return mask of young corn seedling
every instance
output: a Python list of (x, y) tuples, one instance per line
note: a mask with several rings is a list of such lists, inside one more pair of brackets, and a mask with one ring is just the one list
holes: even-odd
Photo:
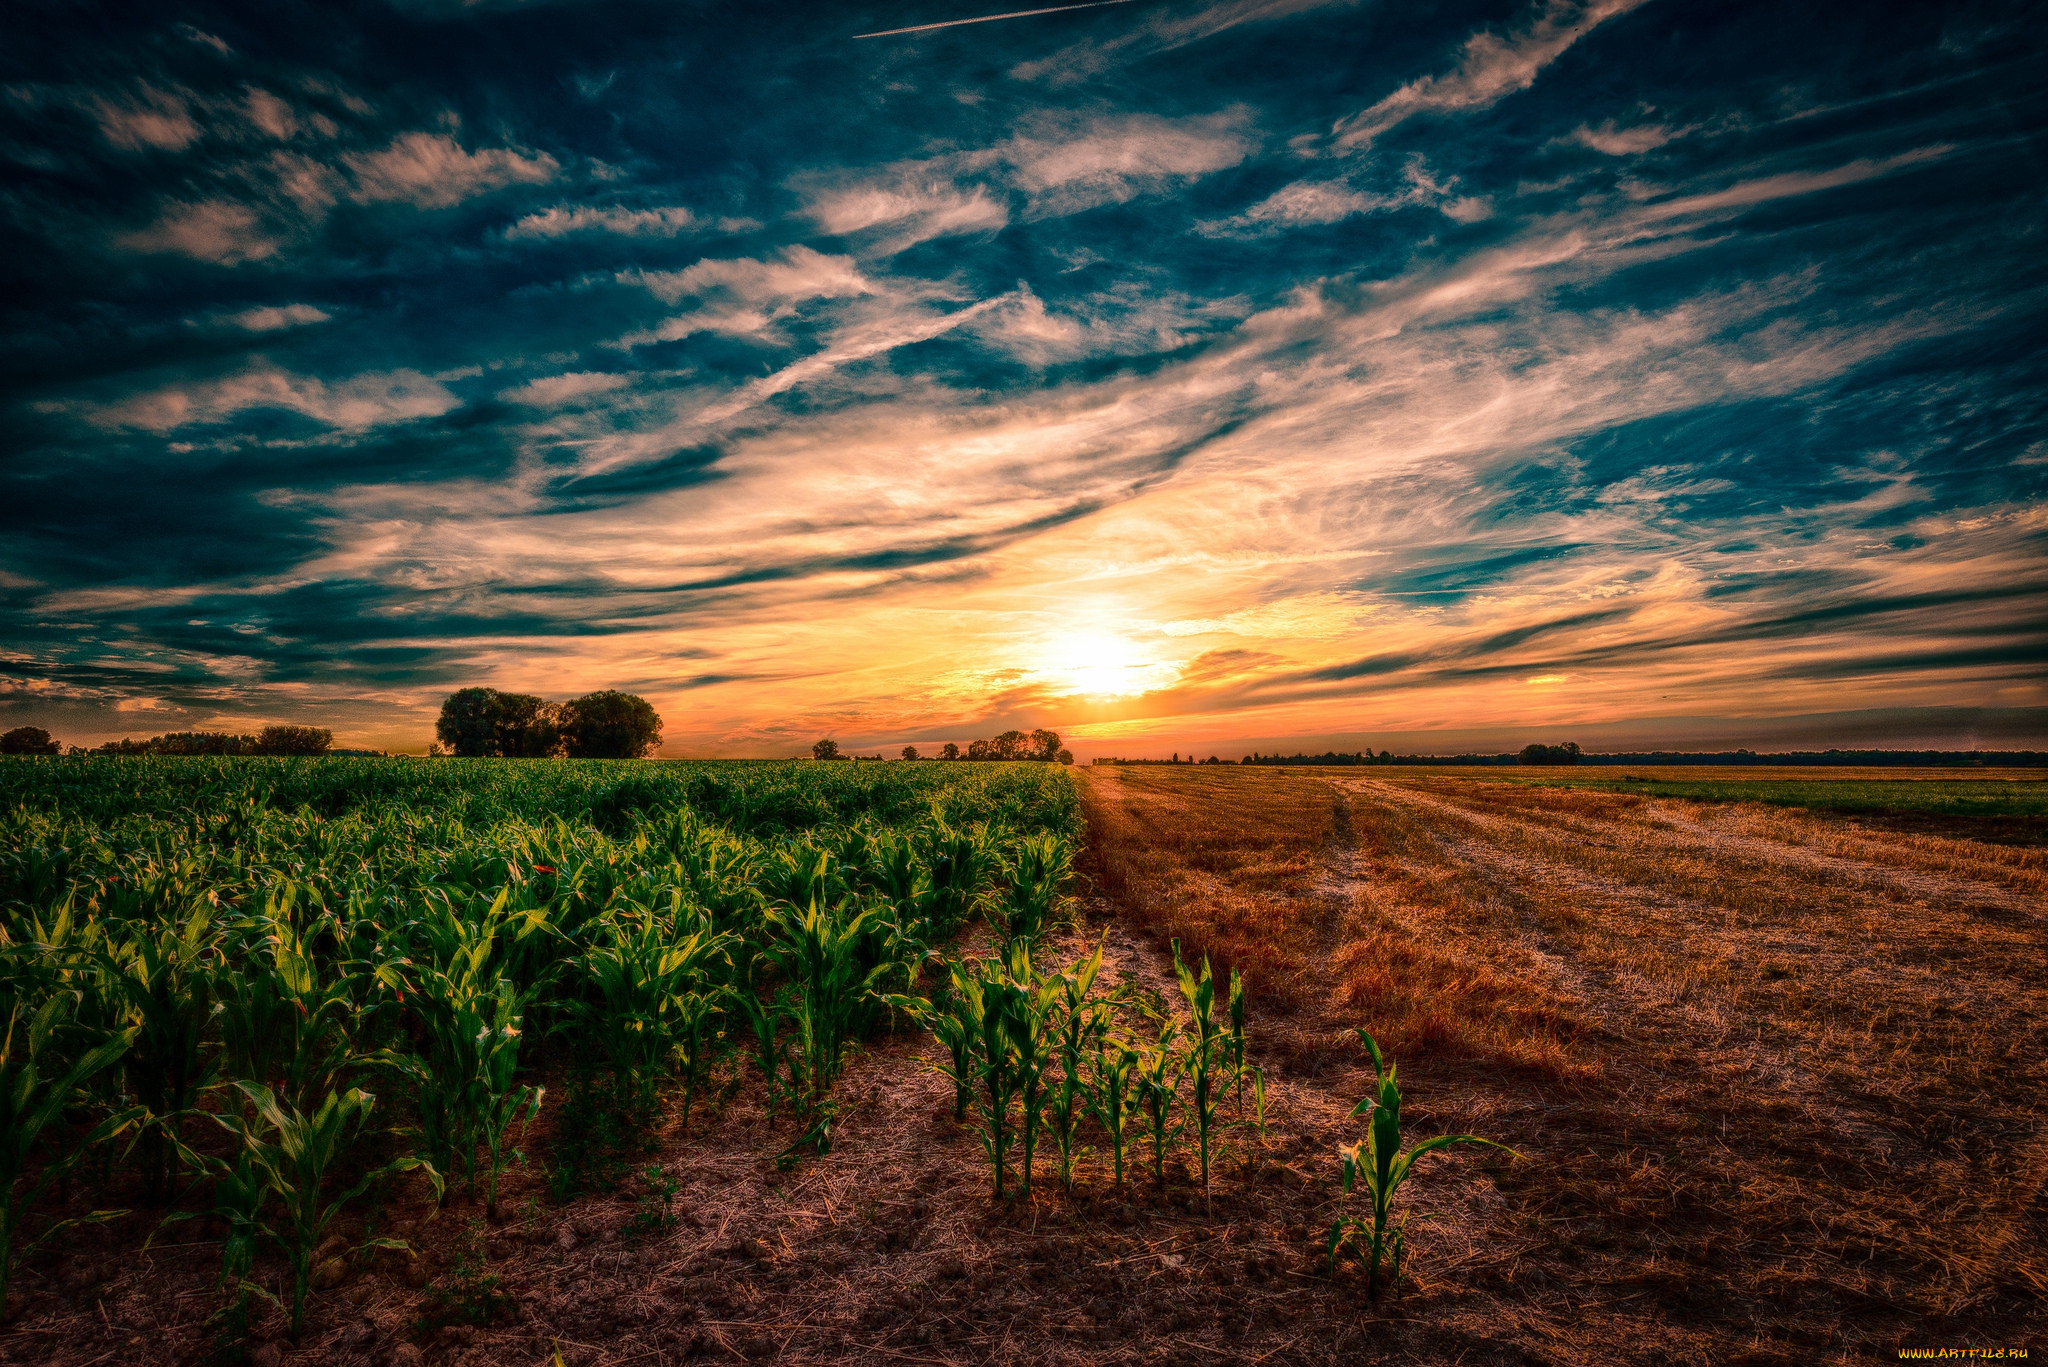
[(1034, 942), (1047, 927), (1063, 919), (1072, 900), (1062, 893), (1072, 873), (1073, 851), (1067, 841), (1055, 834), (1045, 833), (1022, 841), (1008, 870), (1010, 883), (1000, 907), (1000, 921), (997, 928), (1007, 941), (1021, 939)]
[[(1242, 1118), (1244, 1106), (1244, 1083), (1247, 1075), (1245, 1019), (1246, 1009), (1246, 985), (1241, 973), (1233, 967), (1231, 974), (1228, 998), (1228, 1009), (1230, 1028), (1227, 1042), (1230, 1073), (1236, 1082), (1236, 1099), (1238, 1116)], [(1260, 1127), (1263, 1133), (1263, 1120)]]
[(886, 997), (888, 1004), (923, 1025), (948, 1052), (947, 1061), (920, 1059), (927, 1068), (946, 1077), (955, 1086), (952, 1118), (956, 1124), (965, 1121), (978, 1075), (974, 1063), (979, 1002), (972, 1001), (962, 980), (963, 966), (956, 961), (949, 966), (950, 983), (932, 999), (896, 994)]
[(1121, 1190), (1124, 1184), (1125, 1158), (1129, 1143), (1139, 1124), (1140, 1110), (1136, 1099), (1137, 1075), (1145, 1056), (1126, 1039), (1105, 1030), (1096, 1033), (1088, 1087), (1088, 1112), (1102, 1127), (1111, 1144), (1115, 1185)]
[(1018, 988), (1009, 1016), (1017, 1069), (1017, 1094), (1022, 1107), (1021, 1127), (1022, 1149), (1019, 1195), (1028, 1199), (1049, 1069), (1054, 1051), (1053, 1019), (1062, 989), (1058, 975), (1038, 975), (1031, 962), (1031, 940), (1020, 938), (1013, 940), (1004, 955), (1009, 975)]
[(217, 1059), (204, 1043), (215, 1005), (211, 907), (201, 900), (182, 919), (154, 927), (138, 926), (127, 940), (109, 944), (126, 1023), (135, 1027), (135, 1041), (123, 1064), (130, 1088), (151, 1117), (135, 1139), (147, 1197), (153, 1204), (167, 1199), (179, 1145), (178, 1126), (213, 1080)]
[(1205, 1198), (1210, 1191), (1210, 1159), (1223, 1102), (1230, 1086), (1228, 1037), (1213, 1011), (1215, 985), (1206, 957), (1203, 961), (1199, 977), (1181, 960), (1178, 941), (1173, 942), (1174, 964), (1179, 987), (1189, 1009), (1193, 1029), (1186, 1035), (1182, 1069), (1192, 1084), (1188, 1118), (1196, 1129), (1200, 1172)]
[[(994, 1197), (1002, 1200), (1009, 1155), (1018, 1135), (1011, 1114), (1023, 1085), (1026, 1068), (1018, 1043), (1017, 1017), (1026, 1011), (1022, 999), (1027, 989), (1015, 982), (1007, 963), (972, 959), (951, 964), (952, 990), (944, 1015), (952, 1020), (965, 1040), (964, 1050), (955, 1053), (951, 1065), (929, 1060), (926, 1065), (954, 1079), (956, 1089), (978, 1082), (977, 1109), (979, 1137), (991, 1169)], [(936, 1019), (927, 1007), (924, 1019)]]
[(449, 915), (426, 920), (429, 962), (416, 967), (409, 978), (393, 975), (421, 1024), (425, 1047), (399, 1062), (400, 1071), (411, 1080), (428, 1158), (437, 1171), (452, 1177), (459, 1166), (473, 1198), (476, 1183), (476, 1152), (480, 1143), (486, 1150), (487, 1198), (495, 1219), (497, 1181), (503, 1166), (502, 1137), (522, 1105), (530, 1122), (540, 1103), (540, 1090), (515, 1083), (524, 999), (507, 978), (493, 978), (499, 929), (504, 925), (509, 885), (484, 915), (471, 923)]
[(1137, 1094), (1143, 1108), (1147, 1135), (1151, 1144), (1155, 1181), (1163, 1187), (1165, 1180), (1164, 1161), (1167, 1148), (1185, 1126), (1185, 1122), (1172, 1119), (1179, 1103), (1178, 1088), (1184, 1054), (1180, 1047), (1181, 1031), (1176, 1022), (1168, 1019), (1162, 1022), (1156, 1040), (1146, 1048), (1136, 1073)]
[[(338, 1095), (331, 1091), (310, 1115), (282, 1101), (265, 1085), (236, 1082), (254, 1110), (254, 1121), (236, 1115), (214, 1118), (238, 1138), (241, 1152), (276, 1213), (274, 1223), (259, 1224), (257, 1232), (281, 1246), (286, 1257), (290, 1278), (286, 1297), (270, 1297), (287, 1309), (290, 1336), (295, 1342), (303, 1330), (305, 1302), (310, 1288), (315, 1251), (342, 1209), (374, 1184), (397, 1172), (419, 1169), (427, 1173), (439, 1194), (442, 1178), (425, 1160), (409, 1155), (370, 1171), (340, 1195), (328, 1200), (329, 1178), (357, 1137), (373, 1105), (373, 1098), (356, 1088)], [(402, 1240), (378, 1236), (356, 1247), (406, 1249)]]
[(524, 1130), (539, 1112), (546, 1088), (520, 1084), (516, 1079), (521, 1030), (516, 1008), (517, 999), (510, 983), (500, 980), (491, 1018), (477, 1038), (483, 1066), (477, 1081), (478, 1103), (476, 1125), (486, 1151), (487, 1189), (487, 1214), (492, 1221), (499, 1219), (498, 1182), (507, 1162), (503, 1137), (516, 1120)]
[(736, 1000), (748, 1025), (753, 1045), (755, 1063), (762, 1075), (765, 1088), (765, 1108), (769, 1119), (773, 1121), (778, 1099), (786, 1093), (793, 1095), (795, 1087), (795, 1067), (781, 1038), (781, 1028), (787, 1012), (774, 990), (763, 991), (750, 984), (747, 989), (736, 993)]
[(932, 890), (931, 914), (937, 937), (953, 931), (977, 911), (989, 873), (1000, 863), (993, 840), (984, 829), (958, 830), (941, 823), (935, 823), (924, 845), (923, 854)]
[(1334, 1276), (1339, 1255), (1346, 1244), (1360, 1248), (1366, 1262), (1369, 1298), (1377, 1294), (1383, 1260), (1390, 1260), (1389, 1285), (1398, 1285), (1405, 1251), (1406, 1213), (1390, 1224), (1392, 1204), (1397, 1191), (1410, 1174), (1415, 1161), (1430, 1153), (1459, 1144), (1478, 1144), (1516, 1152), (1494, 1141), (1471, 1135), (1440, 1135), (1403, 1151), (1400, 1114), (1401, 1098), (1394, 1063), (1384, 1060), (1375, 1039), (1362, 1027), (1356, 1031), (1376, 1070), (1375, 1093), (1360, 1100), (1351, 1115), (1370, 1117), (1365, 1137), (1340, 1151), (1342, 1191), (1347, 1195), (1357, 1186), (1363, 1187), (1372, 1202), (1368, 1215), (1338, 1217), (1327, 1236), (1330, 1267)]
[(683, 1131), (687, 1134), (692, 1103), (706, 1064), (720, 1033), (716, 1027), (724, 1003), (733, 994), (729, 986), (686, 993), (679, 996), (675, 1008), (678, 1022), (677, 1041), (684, 1087), (681, 1123)]
[(338, 1087), (341, 1075), (357, 1062), (351, 1031), (358, 1018), (356, 974), (337, 965), (318, 963), (295, 921), (298, 889), (288, 884), (269, 898), (262, 912), (234, 927), (241, 944), (226, 946), (227, 963), (215, 977), (226, 1076), (271, 1085), (293, 1106), (305, 1110), (319, 1096)]
[(1059, 993), (1053, 1048), (1060, 1064), (1060, 1075), (1048, 1089), (1045, 1113), (1057, 1148), (1062, 1184), (1071, 1193), (1080, 1124), (1087, 1114), (1088, 1102), (1084, 1064), (1087, 1054), (1106, 1030), (1105, 1004), (1087, 1000), (1101, 966), (1103, 946), (1100, 942), (1092, 957), (1053, 979)]
[(847, 901), (828, 908), (813, 899), (800, 908), (783, 902), (764, 913), (773, 938), (765, 951), (778, 963), (793, 985), (792, 1017), (796, 1064), (802, 1075), (796, 1098), (804, 1115), (812, 1120), (820, 1152), (829, 1141), (825, 1110), (830, 1091), (844, 1065), (846, 1048), (877, 994), (876, 983), (886, 974), (886, 965), (862, 970), (859, 949), (867, 932), (883, 913), (879, 906), (857, 909)]
[(658, 1084), (675, 1052), (685, 1025), (684, 998), (700, 990), (717, 966), (728, 963), (733, 936), (717, 933), (701, 910), (693, 917), (679, 907), (669, 918), (649, 912), (607, 917), (600, 938), (584, 954), (584, 970), (597, 999), (570, 1002), (571, 1017), (592, 1036), (611, 1067), (619, 1103), (647, 1112), (653, 1108)]
[(77, 1223), (98, 1223), (124, 1215), (125, 1211), (105, 1210), (53, 1223), (31, 1242), (20, 1243), (28, 1213), (47, 1188), (82, 1157), (144, 1117), (144, 1108), (134, 1107), (105, 1117), (79, 1142), (67, 1143), (32, 1172), (31, 1160), (39, 1140), (94, 1077), (117, 1062), (133, 1043), (135, 1027), (93, 1040), (74, 1058), (65, 1057), (56, 1036), (78, 1004), (76, 992), (58, 990), (32, 1007), (28, 982), (8, 983), (0, 1000), (6, 1012), (4, 1039), (0, 1039), (0, 1312), (4, 1309), (14, 1264), (50, 1236)]

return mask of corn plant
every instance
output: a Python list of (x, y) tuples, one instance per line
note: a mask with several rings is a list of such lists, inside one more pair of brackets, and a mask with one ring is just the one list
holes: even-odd
[(342, 1074), (358, 1062), (351, 1030), (357, 1019), (357, 973), (343, 965), (318, 963), (294, 919), (298, 888), (289, 884), (271, 897), (260, 914), (236, 926), (241, 945), (227, 947), (233, 970), (215, 975), (226, 1075), (237, 1079), (272, 1084), (296, 1108), (310, 1107), (313, 1098), (338, 1087)]
[[(443, 1179), (426, 1160), (409, 1154), (368, 1172), (347, 1190), (329, 1200), (330, 1176), (360, 1134), (375, 1099), (355, 1087), (340, 1095), (330, 1090), (317, 1108), (308, 1113), (281, 1099), (268, 1086), (239, 1081), (235, 1084), (250, 1104), (254, 1119), (233, 1115), (215, 1117), (234, 1136), (263, 1197), (259, 1210), (276, 1207), (273, 1221), (250, 1217), (251, 1233), (278, 1244), (287, 1259), (289, 1282), (285, 1297), (265, 1295), (287, 1309), (290, 1336), (295, 1342), (302, 1331), (315, 1251), (344, 1206), (393, 1173), (417, 1169), (426, 1172), (439, 1195)], [(402, 1240), (377, 1236), (355, 1248), (408, 1248)]]
[(786, 1017), (786, 1011), (776, 992), (750, 984), (746, 989), (736, 992), (735, 997), (750, 1031), (755, 1063), (763, 1078), (765, 1090), (765, 1108), (769, 1119), (773, 1119), (778, 1099), (786, 1094), (793, 1094), (795, 1079), (787, 1045), (781, 1038), (781, 1029)]
[(1355, 1186), (1362, 1186), (1371, 1200), (1370, 1214), (1340, 1216), (1330, 1227), (1327, 1252), (1333, 1276), (1341, 1250), (1348, 1244), (1360, 1248), (1366, 1260), (1369, 1298), (1377, 1293), (1383, 1260), (1391, 1259), (1389, 1285), (1398, 1285), (1405, 1249), (1406, 1214), (1390, 1225), (1391, 1209), (1396, 1192), (1409, 1175), (1416, 1160), (1430, 1153), (1459, 1144), (1478, 1144), (1515, 1152), (1494, 1141), (1471, 1135), (1440, 1135), (1403, 1150), (1400, 1114), (1401, 1096), (1394, 1063), (1384, 1060), (1378, 1045), (1363, 1027), (1355, 1031), (1377, 1070), (1374, 1094), (1361, 1099), (1351, 1115), (1370, 1117), (1366, 1136), (1340, 1151), (1342, 1191), (1348, 1196)]
[(608, 916), (602, 925), (601, 937), (583, 955), (583, 971), (596, 999), (569, 1002), (570, 1016), (596, 1044), (611, 1068), (619, 1102), (651, 1109), (659, 1083), (687, 1030), (687, 998), (701, 990), (710, 974), (719, 964), (728, 964), (732, 936), (713, 931), (708, 916), (699, 909), (693, 918), (679, 906), (671, 919), (648, 913)]
[(1104, 1030), (1095, 1034), (1093, 1063), (1089, 1072), (1087, 1111), (1103, 1129), (1110, 1142), (1115, 1184), (1120, 1189), (1124, 1186), (1125, 1155), (1141, 1114), (1136, 1098), (1137, 1074), (1145, 1056), (1124, 1037)]
[(1009, 1155), (1018, 1135), (1011, 1115), (1022, 1085), (1022, 1066), (1013, 1025), (1023, 991), (1004, 962), (969, 959), (950, 964), (951, 989), (942, 1012), (908, 999), (902, 1002), (930, 1025), (947, 1022), (942, 1028), (956, 1033), (961, 1047), (950, 1048), (951, 1062), (927, 1060), (925, 1064), (955, 1081), (957, 1108), (962, 1091), (981, 1087), (975, 1094), (979, 1137), (991, 1169), (994, 1196), (1002, 1200)]
[(1178, 985), (1189, 1010), (1192, 1029), (1186, 1034), (1182, 1066), (1192, 1088), (1186, 1116), (1196, 1131), (1201, 1179), (1205, 1195), (1210, 1191), (1210, 1152), (1218, 1129), (1223, 1100), (1231, 1085), (1229, 1064), (1230, 1042), (1224, 1027), (1213, 1012), (1215, 985), (1207, 959), (1203, 960), (1199, 977), (1181, 959), (1177, 940), (1173, 944), (1173, 958)]
[(1035, 940), (1046, 928), (1062, 919), (1071, 900), (1062, 892), (1072, 872), (1073, 852), (1068, 842), (1050, 831), (1021, 841), (1007, 870), (1009, 885), (998, 908), (1000, 915), (997, 930), (1007, 939)]
[(1055, 1005), (1063, 991), (1059, 975), (1037, 974), (1031, 961), (1031, 940), (1022, 937), (1012, 940), (1004, 954), (1008, 974), (1018, 990), (1009, 999), (1008, 1025), (1013, 1040), (1018, 1098), (1022, 1106), (1019, 1196), (1029, 1198), (1034, 1160), (1055, 1041), (1053, 1027)]
[(883, 914), (880, 906), (859, 907), (850, 898), (828, 907), (813, 899), (800, 907), (786, 902), (770, 907), (764, 915), (772, 937), (765, 952), (781, 967), (793, 986), (791, 1014), (794, 1031), (794, 1062), (798, 1078), (796, 1101), (805, 1116), (815, 1121), (824, 1115), (827, 1098), (844, 1065), (846, 1048), (878, 995), (877, 984), (886, 973), (886, 965), (863, 969), (860, 952), (866, 935)]
[(213, 1081), (216, 1060), (205, 1039), (214, 1014), (216, 971), (211, 937), (212, 907), (197, 901), (181, 921), (157, 927), (138, 926), (129, 938), (110, 945), (127, 1020), (135, 1029), (134, 1043), (123, 1063), (130, 1088), (151, 1118), (136, 1137), (145, 1189), (150, 1201), (162, 1201), (168, 1194), (181, 1119)]
[(1185, 1126), (1185, 1121), (1174, 1121), (1174, 1114), (1179, 1104), (1178, 1088), (1184, 1057), (1180, 1042), (1182, 1032), (1176, 1022), (1166, 1019), (1161, 1022), (1156, 1039), (1146, 1047), (1136, 1071), (1136, 1089), (1143, 1110), (1147, 1135), (1151, 1145), (1155, 1181), (1163, 1186), (1165, 1179), (1164, 1162), (1167, 1148)]
[(977, 1075), (974, 1062), (977, 1037), (977, 1011), (981, 1004), (971, 1000), (960, 978), (962, 966), (956, 962), (948, 967), (952, 981), (932, 999), (893, 994), (887, 998), (889, 1004), (923, 1025), (948, 1052), (947, 1061), (920, 1060), (929, 1068), (948, 1078), (955, 1085), (952, 1118), (956, 1124), (964, 1121), (974, 1098)]
[(989, 873), (1000, 863), (996, 844), (985, 828), (962, 830), (937, 822), (927, 837), (923, 854), (932, 889), (932, 918), (940, 934), (955, 929), (977, 911)]
[(721, 1017), (724, 1004), (734, 993), (727, 985), (681, 993), (675, 1003), (677, 1051), (683, 1083), (682, 1128), (687, 1133), (693, 1099), (718, 1036), (716, 1023)]
[[(1247, 1075), (1245, 1018), (1246, 1014), (1246, 986), (1242, 973), (1232, 967), (1228, 997), (1229, 1032), (1227, 1038), (1227, 1060), (1231, 1075), (1236, 1081), (1236, 1101), (1238, 1116), (1242, 1118), (1244, 1106), (1244, 1083)], [(1263, 1119), (1260, 1128), (1263, 1133)]]
[(529, 1126), (541, 1107), (546, 1088), (515, 1081), (521, 1032), (511, 983), (500, 980), (491, 1017), (479, 1032), (478, 1048), (482, 1064), (478, 1081), (477, 1129), (485, 1148), (487, 1181), (486, 1208), (491, 1220), (499, 1219), (498, 1183), (505, 1166), (504, 1137), (514, 1120)]
[(1089, 1109), (1084, 1063), (1091, 1049), (1107, 1029), (1106, 1004), (1088, 1000), (1101, 966), (1103, 946), (1100, 942), (1091, 957), (1053, 979), (1058, 993), (1058, 1014), (1052, 1044), (1061, 1069), (1057, 1079), (1048, 1089), (1044, 1112), (1056, 1143), (1063, 1186), (1071, 1192), (1079, 1128)]
[[(507, 884), (481, 916), (461, 916), (447, 898), (438, 899), (418, 925), (424, 962), (413, 969), (408, 997), (421, 1022), (426, 1048), (400, 1065), (414, 1083), (414, 1094), (431, 1165), (447, 1178), (460, 1166), (471, 1198), (475, 1195), (477, 1148), (485, 1149), (486, 1207), (492, 1219), (498, 1218), (497, 1185), (505, 1163), (503, 1137), (523, 1108), (528, 1125), (539, 1110), (545, 1089), (516, 1082), (526, 995), (499, 973), (513, 948), (541, 924), (510, 909), (511, 885)], [(403, 994), (407, 979), (399, 977), (396, 983)]]
[[(137, 1034), (120, 1070), (132, 1094), (147, 1110), (150, 1121), (139, 1129), (136, 1142), (146, 1195), (152, 1203), (164, 1201), (169, 1191), (181, 1119), (213, 1081), (215, 1059), (204, 1038), (213, 1019), (217, 954), (212, 937), (213, 908), (208, 901), (192, 896), (183, 878), (193, 871), (189, 860), (162, 877), (145, 877), (109, 900), (117, 929), (106, 937), (103, 951), (110, 1010), (122, 1026), (134, 1026)], [(171, 913), (162, 904), (173, 899), (189, 903), (181, 916)]]
[(103, 1117), (82, 1139), (69, 1137), (31, 1176), (31, 1159), (45, 1131), (61, 1124), (64, 1113), (89, 1081), (117, 1062), (134, 1043), (135, 1027), (91, 1040), (75, 1059), (66, 1057), (56, 1038), (79, 1000), (75, 991), (49, 992), (38, 1006), (30, 1003), (31, 983), (17, 980), (5, 988), (5, 1036), (0, 1041), (0, 1312), (4, 1309), (14, 1264), (50, 1236), (75, 1224), (101, 1222), (124, 1215), (125, 1211), (103, 1210), (53, 1223), (31, 1242), (20, 1243), (28, 1214), (48, 1186), (86, 1154), (145, 1117), (144, 1108), (134, 1107)]

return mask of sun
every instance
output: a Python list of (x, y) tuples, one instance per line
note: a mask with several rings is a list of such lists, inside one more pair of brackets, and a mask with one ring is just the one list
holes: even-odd
[(1085, 632), (1059, 637), (1045, 643), (1037, 653), (1031, 674), (1034, 681), (1063, 694), (1109, 698), (1131, 696), (1171, 684), (1180, 672), (1173, 663), (1150, 660), (1143, 648), (1123, 637), (1107, 632)]

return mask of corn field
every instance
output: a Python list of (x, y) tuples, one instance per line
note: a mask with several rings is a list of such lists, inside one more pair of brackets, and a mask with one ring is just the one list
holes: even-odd
[(913, 990), (970, 919), (1018, 903), (1045, 904), (1048, 861), (1063, 874), (1078, 827), (1072, 783), (1058, 767), (331, 760), (87, 759), (0, 765), (0, 1174), (0, 1300), (16, 1263), (69, 1224), (147, 1209), (167, 1220), (211, 1216), (228, 1228), (222, 1276), (279, 1305), (296, 1328), (321, 1268), (346, 1213), (380, 1185), (402, 1179), (472, 1193), (496, 1209), (497, 1186), (527, 1124), (556, 1098), (543, 1077), (576, 1077), (616, 1115), (647, 1119), (666, 1095), (687, 1111), (707, 1071), (728, 1066), (769, 1090), (804, 1147), (830, 1143), (833, 1086), (852, 1049), (891, 1023), (888, 995)]

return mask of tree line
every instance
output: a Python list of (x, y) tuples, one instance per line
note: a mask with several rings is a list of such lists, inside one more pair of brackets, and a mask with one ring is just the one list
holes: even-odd
[(438, 743), (429, 753), (471, 757), (544, 758), (642, 758), (661, 745), (663, 721), (643, 697), (611, 690), (596, 692), (558, 703), (532, 695), (508, 693), (485, 687), (471, 687), (452, 693), (443, 703), (436, 729)]
[[(1031, 761), (1069, 765), (1073, 763), (1072, 751), (1062, 747), (1058, 733), (1041, 727), (1028, 733), (1013, 728), (992, 738), (971, 740), (964, 754), (956, 742), (946, 742), (934, 758), (946, 761)], [(855, 758), (843, 754), (836, 740), (824, 737), (812, 745), (812, 758), (821, 761)], [(910, 762), (925, 759), (915, 745), (904, 745), (900, 758)]]
[[(331, 753), (332, 730), (310, 726), (281, 724), (264, 727), (254, 735), (226, 732), (194, 731), (169, 733), (140, 740), (125, 738), (95, 747), (70, 746), (68, 753), (139, 756), (209, 756), (232, 755), (273, 756), (307, 756)], [(65, 749), (43, 728), (24, 725), (0, 735), (0, 755), (57, 755)]]

